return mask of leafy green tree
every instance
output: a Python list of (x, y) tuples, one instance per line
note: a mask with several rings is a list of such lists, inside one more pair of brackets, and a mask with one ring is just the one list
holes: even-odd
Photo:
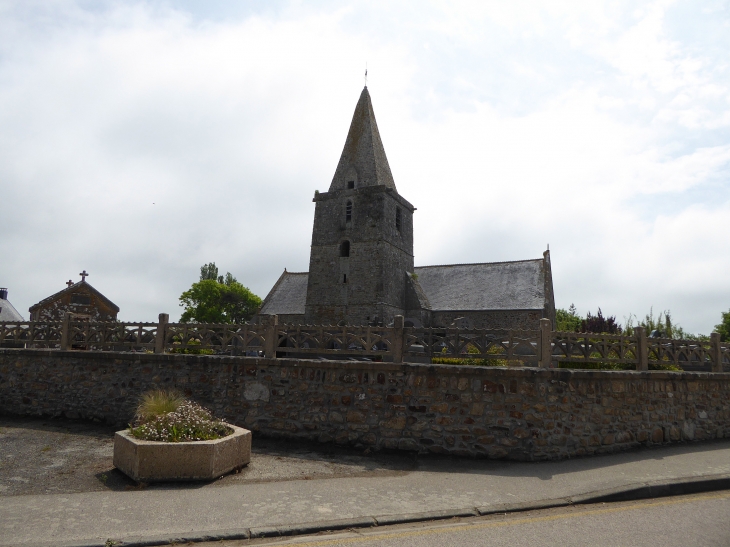
[(715, 326), (714, 330), (721, 335), (721, 340), (724, 342), (730, 342), (730, 310), (727, 312), (722, 312), (721, 315), (722, 319), (721, 323)]
[(580, 330), (583, 319), (578, 315), (574, 304), (571, 304), (569, 310), (561, 309), (556, 309), (556, 330), (563, 332), (576, 332)]
[(179, 297), (180, 305), (185, 308), (180, 318), (180, 322), (215, 323), (243, 323), (251, 319), (261, 305), (261, 299), (240, 283), (229, 272), (225, 276), (218, 276), (218, 269), (213, 262), (201, 267), (200, 281), (195, 283)]

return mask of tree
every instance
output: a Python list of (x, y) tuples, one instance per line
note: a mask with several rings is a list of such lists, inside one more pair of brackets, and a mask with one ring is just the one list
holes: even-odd
[(598, 309), (597, 315), (593, 316), (589, 311), (585, 319), (581, 321), (581, 332), (613, 334), (621, 334), (622, 329), (620, 325), (616, 323), (615, 316), (605, 317), (602, 314), (600, 307)]
[(722, 320), (720, 324), (716, 325), (714, 330), (721, 335), (721, 341), (726, 342), (730, 342), (730, 310), (727, 312), (722, 312), (721, 315)]
[(582, 323), (582, 318), (578, 315), (574, 304), (571, 304), (569, 310), (561, 309), (556, 309), (556, 330), (563, 332), (577, 332), (580, 330)]
[(240, 283), (228, 272), (225, 276), (218, 276), (218, 269), (213, 262), (201, 267), (200, 281), (195, 283), (179, 297), (180, 305), (185, 307), (179, 322), (216, 323), (232, 323), (239, 324), (248, 321), (257, 311), (261, 304), (261, 299)]

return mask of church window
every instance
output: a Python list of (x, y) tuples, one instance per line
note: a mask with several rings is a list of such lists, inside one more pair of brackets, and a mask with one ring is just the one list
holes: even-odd
[(343, 257), (349, 257), (350, 255), (350, 242), (346, 240), (347, 241), (343, 241), (340, 245), (340, 256)]
[(347, 283), (347, 274), (343, 274), (343, 283)]
[(396, 228), (399, 232), (401, 229), (401, 209), (397, 207), (396, 210), (395, 222)]
[(80, 295), (76, 294), (71, 296), (71, 303), (73, 304), (86, 305), (90, 305), (91, 301), (90, 296), (86, 295)]
[(350, 222), (352, 219), (352, 213), (353, 205), (351, 201), (347, 201), (346, 208), (346, 222)]
[(355, 182), (353, 180), (347, 182), (347, 189), (354, 189)]

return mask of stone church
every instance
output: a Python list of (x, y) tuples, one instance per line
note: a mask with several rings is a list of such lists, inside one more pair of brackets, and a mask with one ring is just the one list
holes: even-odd
[(85, 280), (89, 274), (84, 270), (79, 274), (83, 279), (75, 283), (70, 279), (66, 284), (66, 288), (40, 301), (29, 308), (31, 321), (62, 321), (67, 314), (72, 314), (75, 320), (86, 320), (95, 322), (102, 321), (116, 321), (120, 308)]
[(416, 208), (397, 191), (378, 129), (369, 92), (365, 86), (358, 101), (341, 156), (327, 193), (314, 192), (315, 210), (310, 259), (309, 272), (284, 272), (262, 303), (258, 316), (279, 315), (279, 322), (306, 324), (390, 325), (396, 315), (404, 315), (407, 326), (537, 329), (540, 317), (556, 322), (549, 250), (541, 258), (523, 261), (427, 266), (415, 267), (413, 251), (413, 215)]

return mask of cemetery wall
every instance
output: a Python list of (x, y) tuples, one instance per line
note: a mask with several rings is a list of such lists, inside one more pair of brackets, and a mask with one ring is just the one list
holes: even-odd
[(94, 419), (125, 426), (132, 417), (136, 400), (141, 393), (153, 387), (175, 387), (236, 425), (267, 435), (348, 444), (363, 448), (394, 449), (521, 460), (552, 459), (622, 450), (641, 445), (730, 437), (730, 373), (597, 371), (526, 368), (478, 367), (235, 357), (42, 350), (0, 349), (0, 413)]

